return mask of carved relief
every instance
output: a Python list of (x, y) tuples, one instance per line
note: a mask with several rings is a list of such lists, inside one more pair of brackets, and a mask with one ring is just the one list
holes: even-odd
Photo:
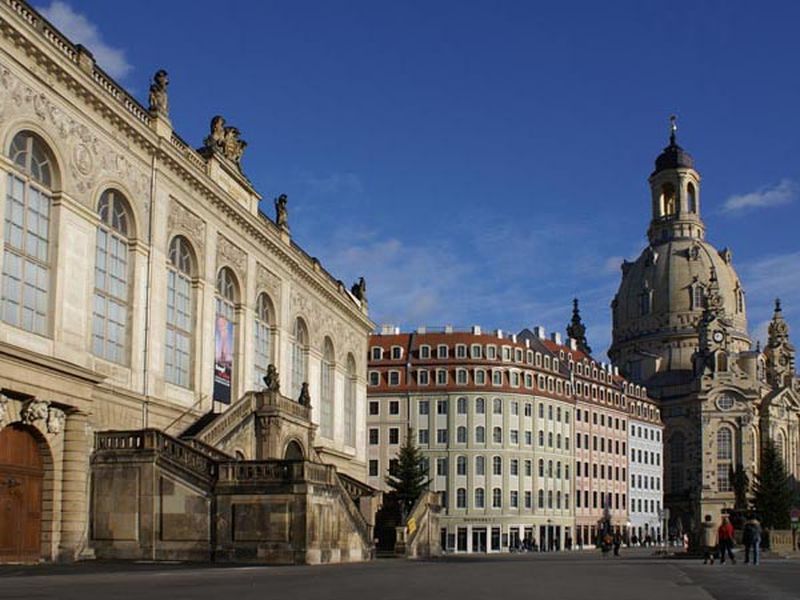
[(280, 304), (281, 288), (281, 279), (265, 267), (259, 263), (257, 263), (256, 274), (256, 284), (258, 289), (266, 290), (269, 294), (276, 306)]
[(205, 222), (199, 217), (184, 207), (175, 200), (171, 199), (167, 225), (171, 237), (178, 234), (183, 235), (193, 243), (197, 251), (201, 254), (204, 249), (205, 235)]
[(46, 427), (48, 432), (52, 434), (59, 434), (63, 429), (63, 427), (66, 417), (64, 412), (58, 408), (50, 407), (48, 411)]
[(9, 421), (9, 412), (10, 410), (8, 406), (9, 402), (8, 398), (4, 395), (0, 393), (0, 429)]
[(27, 425), (31, 425), (37, 422), (46, 420), (48, 416), (48, 410), (50, 406), (50, 402), (45, 400), (36, 399), (32, 399), (27, 401), (20, 414), (22, 423)]
[(38, 121), (52, 132), (60, 145), (62, 154), (66, 159), (67, 170), (73, 181), (77, 192), (84, 194), (83, 201), (88, 205), (92, 199), (86, 193), (92, 191), (101, 178), (113, 177), (123, 180), (135, 195), (140, 198), (147, 208), (149, 192), (149, 178), (146, 171), (136, 166), (123, 155), (115, 152), (111, 145), (94, 134), (88, 126), (74, 118), (49, 98), (47, 94), (39, 92), (12, 74), (4, 65), (0, 64), (0, 122), (13, 115), (26, 115)]
[(219, 269), (224, 263), (230, 266), (239, 274), (242, 285), (246, 279), (247, 267), (247, 258), (245, 252), (221, 234), (217, 234), (217, 255), (216, 253), (217, 266)]

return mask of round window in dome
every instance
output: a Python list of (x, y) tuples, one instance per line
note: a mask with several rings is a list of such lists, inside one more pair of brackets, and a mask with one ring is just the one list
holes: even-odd
[(717, 401), (717, 405), (719, 409), (724, 410), (729, 410), (733, 408), (734, 404), (734, 400), (732, 396), (726, 394), (719, 397)]

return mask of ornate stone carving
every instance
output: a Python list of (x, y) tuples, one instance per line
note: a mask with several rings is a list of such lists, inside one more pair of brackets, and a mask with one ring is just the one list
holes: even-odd
[(300, 405), (305, 406), (311, 406), (311, 399), (309, 389), (309, 384), (306, 382), (302, 382), (301, 388), (299, 396), (297, 400)]
[(280, 392), (280, 383), (279, 374), (274, 364), (268, 364), (267, 372), (263, 379), (266, 390), (272, 392)]
[(87, 192), (93, 190), (102, 175), (123, 180), (137, 197), (144, 198), (149, 197), (149, 178), (146, 171), (135, 165), (122, 154), (115, 152), (110, 143), (94, 134), (92, 129), (51, 101), (48, 95), (35, 89), (15, 76), (0, 63), (0, 121), (14, 114), (28, 115), (42, 122), (43, 126), (50, 130), (58, 143), (63, 156), (68, 158), (67, 166), (77, 192), (83, 194), (86, 203), (92, 202)]
[(8, 406), (9, 402), (8, 398), (4, 395), (0, 393), (0, 429), (6, 424), (9, 416), (9, 408)]
[(38, 399), (31, 399), (26, 402), (20, 414), (22, 423), (28, 425), (32, 425), (38, 421), (42, 421), (48, 419), (48, 412), (50, 405), (49, 401)]
[(166, 71), (162, 69), (154, 73), (153, 82), (150, 87), (149, 94), (149, 109), (151, 113), (160, 115), (168, 119), (168, 100), (167, 87), (169, 83), (168, 75)]
[(217, 262), (218, 268), (223, 264), (227, 264), (233, 267), (239, 274), (244, 282), (247, 269), (246, 253), (221, 234), (217, 234)]
[(355, 282), (351, 288), (351, 291), (354, 297), (363, 303), (367, 303), (366, 286), (365, 277), (360, 277), (357, 282)]
[(202, 251), (205, 243), (205, 222), (199, 217), (184, 207), (172, 198), (170, 205), (170, 211), (168, 217), (168, 229), (173, 234), (182, 234), (192, 241), (197, 248)]
[(281, 292), (281, 282), (280, 278), (258, 262), (256, 273), (256, 280), (257, 288), (262, 289), (266, 289), (270, 294), (273, 300), (278, 304)]
[(286, 194), (282, 194), (274, 200), (274, 203), (276, 211), (276, 216), (275, 221), (277, 226), (285, 230), (289, 231), (288, 218), (288, 207), (287, 209), (288, 198)]
[(225, 127), (225, 119), (218, 115), (212, 118), (210, 125), (210, 132), (204, 141), (204, 148), (207, 152), (216, 153), (221, 155), (235, 164), (241, 172), (241, 159), (247, 144), (244, 140), (240, 139), (240, 132), (237, 127), (229, 126)]
[(51, 406), (48, 411), (46, 427), (48, 432), (52, 434), (59, 434), (63, 429), (63, 427), (66, 417), (65, 413), (61, 410)]

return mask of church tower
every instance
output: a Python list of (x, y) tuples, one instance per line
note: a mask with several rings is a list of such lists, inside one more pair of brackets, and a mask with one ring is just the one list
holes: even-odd
[(677, 144), (677, 129), (674, 117), (671, 121), (669, 143), (656, 158), (654, 170), (649, 177), (651, 212), (647, 246), (635, 261), (622, 263), (622, 280), (612, 304), (613, 318), (612, 344), (607, 353), (626, 377), (647, 387), (648, 394), (658, 400), (665, 425), (664, 483), (665, 503), (672, 513), (671, 532), (694, 531), (707, 514), (715, 519), (735, 506), (734, 473), (744, 471), (751, 479), (757, 473), (762, 445), (772, 439), (781, 450), (790, 473), (800, 472), (800, 443), (798, 429), (800, 410), (794, 366), (795, 356), (778, 302), (769, 330), (769, 340), (764, 354), (753, 348), (747, 329), (745, 295), (728, 249), (719, 250), (706, 241), (706, 227), (701, 217), (700, 175), (690, 154)]

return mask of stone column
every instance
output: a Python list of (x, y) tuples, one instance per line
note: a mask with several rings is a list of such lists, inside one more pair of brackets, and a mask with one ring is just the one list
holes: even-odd
[(87, 428), (87, 414), (76, 411), (67, 415), (64, 429), (61, 512), (61, 531), (58, 554), (59, 561), (74, 561), (86, 543), (87, 533), (88, 499), (89, 444)]

